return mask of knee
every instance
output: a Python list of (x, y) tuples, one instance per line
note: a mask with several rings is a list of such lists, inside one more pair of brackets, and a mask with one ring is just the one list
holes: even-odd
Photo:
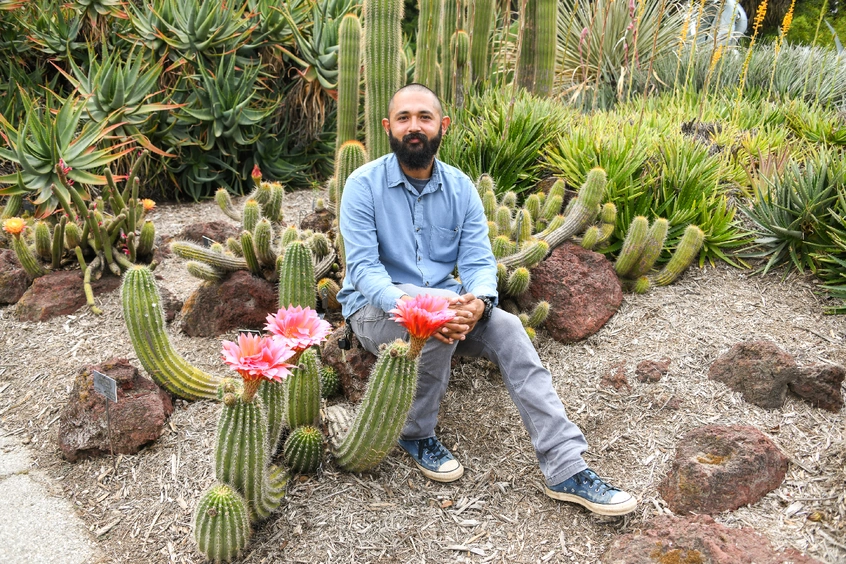
[(492, 326), (498, 330), (502, 330), (511, 335), (525, 334), (525, 330), (521, 321), (517, 316), (498, 308), (493, 310), (490, 322)]

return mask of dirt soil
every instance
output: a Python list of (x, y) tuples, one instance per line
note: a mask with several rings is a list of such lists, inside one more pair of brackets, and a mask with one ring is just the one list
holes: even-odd
[[(716, 517), (722, 525), (754, 527), (777, 548), (793, 547), (827, 563), (846, 562), (846, 448), (843, 410), (835, 414), (812, 407), (792, 395), (781, 409), (767, 411), (743, 401), (738, 394), (706, 378), (709, 364), (738, 341), (769, 338), (801, 362), (846, 363), (844, 317), (822, 315), (823, 301), (810, 281), (795, 275), (762, 277), (725, 266), (691, 270), (677, 283), (640, 296), (627, 294), (620, 310), (600, 332), (579, 344), (561, 345), (540, 330), (536, 345), (572, 418), (584, 430), (591, 447), (585, 458), (599, 473), (640, 498), (638, 510), (625, 518), (599, 518), (576, 506), (549, 500), (542, 492), (542, 479), (529, 439), (493, 365), (483, 361), (463, 361), (456, 370), (442, 406), (439, 436), (467, 468), (464, 477), (454, 484), (438, 484), (422, 478), (408, 458), (396, 448), (374, 472), (356, 475), (338, 471), (327, 454), (320, 475), (293, 479), (281, 509), (255, 531), (242, 562), (361, 563), (414, 562), (596, 562), (614, 537), (644, 528), (652, 517), (669, 512), (655, 489), (668, 470), (679, 438), (693, 428), (710, 423), (753, 425), (771, 437), (792, 460), (784, 483), (757, 503)], [(208, 401), (190, 403), (179, 400), (162, 437), (136, 455), (100, 458), (71, 464), (61, 459), (56, 444), (58, 418), (79, 368), (114, 357), (126, 357), (138, 366), (122, 318), (118, 291), (96, 297), (105, 314), (96, 316), (86, 309), (42, 323), (15, 322), (12, 307), (0, 307), (0, 434), (19, 437), (32, 449), (38, 465), (53, 477), (89, 528), (110, 563), (202, 562), (191, 535), (192, 511), (200, 493), (213, 482), (212, 451), (219, 404)], [(194, 221), (228, 220), (212, 203), (158, 206), (151, 215), (159, 233), (173, 234)], [(189, 338), (179, 333), (177, 320), (170, 328), (175, 349), (203, 370), (225, 375), (219, 341), (235, 337)], [(170, 257), (160, 265), (161, 283), (184, 300), (200, 282), (189, 276), (178, 258)], [(633, 371), (639, 360), (671, 359), (669, 374), (656, 383), (638, 383)], [(286, 219), (295, 220), (309, 210), (316, 192), (301, 192), (286, 196)], [(618, 391), (600, 385), (600, 379), (623, 362), (631, 390)]]

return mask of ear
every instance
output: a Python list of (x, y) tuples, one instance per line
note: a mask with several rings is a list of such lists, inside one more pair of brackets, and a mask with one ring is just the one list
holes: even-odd
[(442, 134), (445, 134), (451, 122), (451, 120), (449, 116), (444, 116), (442, 119), (441, 126), (442, 130)]
[(388, 135), (390, 135), (390, 123), (388, 119), (387, 118), (383, 118), (382, 120), (382, 124), (383, 128)]

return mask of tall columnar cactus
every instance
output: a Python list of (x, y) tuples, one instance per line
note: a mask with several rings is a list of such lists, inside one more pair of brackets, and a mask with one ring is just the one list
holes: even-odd
[(364, 50), (366, 142), (369, 159), (375, 159), (390, 152), (389, 140), (382, 126), (381, 120), (387, 117), (389, 101), (393, 94), (404, 82), (400, 74), (400, 54), (402, 50), (402, 39), (401, 26), (404, 4), (402, 0), (365, 0), (363, 9), (364, 13)]
[(339, 150), (336, 165), (335, 175), (336, 187), (336, 216), (340, 216), (340, 205), (346, 181), (353, 171), (362, 166), (367, 162), (367, 153), (364, 146), (359, 141), (351, 140), (342, 144)]
[(441, 58), (440, 63), (441, 76), (440, 81), (440, 89), (441, 99), (448, 104), (452, 104), (455, 100), (454, 80), (455, 60), (455, 51), (451, 44), (452, 37), (456, 30), (458, 21), (458, 5), (461, 0), (442, 0), (443, 4), (441, 8), (442, 17), (441, 30), (439, 37)]
[(192, 366), (179, 355), (172, 347), (165, 329), (165, 322), (161, 297), (156, 287), (152, 271), (148, 267), (134, 266), (124, 274), (121, 290), (121, 297), (124, 318), (133, 347), (139, 360), (144, 368), (157, 384), (175, 396), (185, 399), (212, 399), (217, 397), (217, 388), (220, 383), (220, 378), (206, 373)]
[(318, 428), (309, 425), (304, 425), (293, 430), (285, 442), (284, 449), (284, 459), (293, 472), (303, 474), (314, 474), (319, 468), (323, 451), (323, 436)]
[(315, 271), (311, 252), (302, 241), (293, 241), (286, 247), (279, 271), (279, 308), (286, 308), (290, 305), (308, 307), (315, 309), (316, 305)]
[(194, 516), (194, 537), (200, 552), (210, 561), (216, 563), (228, 562), (236, 558), (246, 546), (251, 534), (247, 504), (243, 497), (231, 487), (225, 484), (217, 483), (201, 495)]
[(490, 35), (495, 16), (495, 0), (474, 0), (474, 15), (472, 31), (472, 39), (470, 52), (472, 80), (477, 87), (485, 81), (490, 63), (489, 59), (490, 47)]
[(312, 348), (303, 352), (299, 359), (299, 367), (293, 370), (287, 381), (286, 409), (285, 414), (289, 428), (294, 429), (302, 425), (313, 425), (318, 421), (319, 415), (321, 394), (320, 389), (320, 363), (316, 351)]
[(52, 237), (49, 226), (43, 220), (36, 223), (35, 232), (35, 250), (37, 255), (44, 260), (50, 260), (52, 256)]
[(525, 11), (521, 11), (520, 16), (520, 22), (522, 37), (518, 54), (517, 66), (515, 79), (519, 86), (529, 91), (533, 91), (537, 60), (537, 53), (535, 45), (535, 41), (537, 20), (537, 5), (540, 0), (527, 0), (525, 3)]
[(0, 214), (0, 219), (8, 219), (17, 216), (22, 208), (23, 200), (23, 195), (14, 195), (7, 198), (5, 206)]
[(463, 107), (469, 75), (468, 63), (470, 59), (470, 36), (463, 30), (458, 30), (453, 33), (451, 41), (451, 50), (454, 54), (454, 63), (455, 67), (454, 76), (454, 82), (453, 86), (454, 90), (455, 107)]
[(342, 18), (339, 30), (338, 71), (338, 97), (337, 118), (338, 126), (336, 143), (339, 148), (345, 141), (355, 140), (359, 111), (359, 91), (361, 67), (361, 26), (359, 18), (354, 14), (347, 14)]
[(398, 340), (388, 345), (376, 362), (370, 376), (366, 392), (354, 422), (348, 433), (342, 440), (336, 452), (336, 459), (339, 467), (352, 472), (362, 472), (374, 467), (380, 463), (394, 445), (404, 424), (414, 396), (417, 373), (417, 361), (408, 358), (409, 344)]
[(256, 396), (246, 403), (236, 389), (225, 389), (232, 384), (225, 383), (223, 387), (223, 405), (217, 427), (217, 440), (215, 450), (215, 474), (217, 479), (231, 486), (243, 494), (248, 504), (251, 521), (266, 519), (280, 505), (285, 492), (287, 475), (276, 473), (269, 464), (269, 458), (267, 432), (267, 420), (260, 398)]
[(535, 60), (536, 64), (534, 78), (533, 92), (540, 96), (547, 97), (551, 96), (553, 87), (555, 68), (555, 57), (557, 45), (557, 30), (558, 0), (533, 0), (536, 4), (535, 11), (536, 18), (535, 37)]
[(438, 32), (441, 22), (441, 0), (418, 0), (419, 11), (418, 20), (417, 45), (414, 81), (425, 85), (435, 92), (440, 92), (438, 85), (439, 74), (438, 69)]
[(692, 263), (694, 259), (699, 252), (704, 242), (704, 233), (698, 226), (690, 225), (686, 229), (677, 248), (667, 263), (661, 271), (651, 279), (654, 284), (660, 286), (668, 285), (677, 279)]

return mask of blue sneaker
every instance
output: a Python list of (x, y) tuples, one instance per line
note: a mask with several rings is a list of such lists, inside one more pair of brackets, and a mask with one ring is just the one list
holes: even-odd
[(463, 476), (464, 468), (442, 444), (435, 436), (424, 439), (416, 440), (398, 440), (398, 445), (411, 456), (423, 475), (434, 481), (441, 482), (452, 482)]
[(577, 503), (598, 514), (612, 516), (624, 515), (634, 510), (638, 501), (630, 494), (614, 487), (603, 480), (592, 469), (585, 469), (564, 481), (551, 487), (545, 487), (545, 494), (553, 499)]

